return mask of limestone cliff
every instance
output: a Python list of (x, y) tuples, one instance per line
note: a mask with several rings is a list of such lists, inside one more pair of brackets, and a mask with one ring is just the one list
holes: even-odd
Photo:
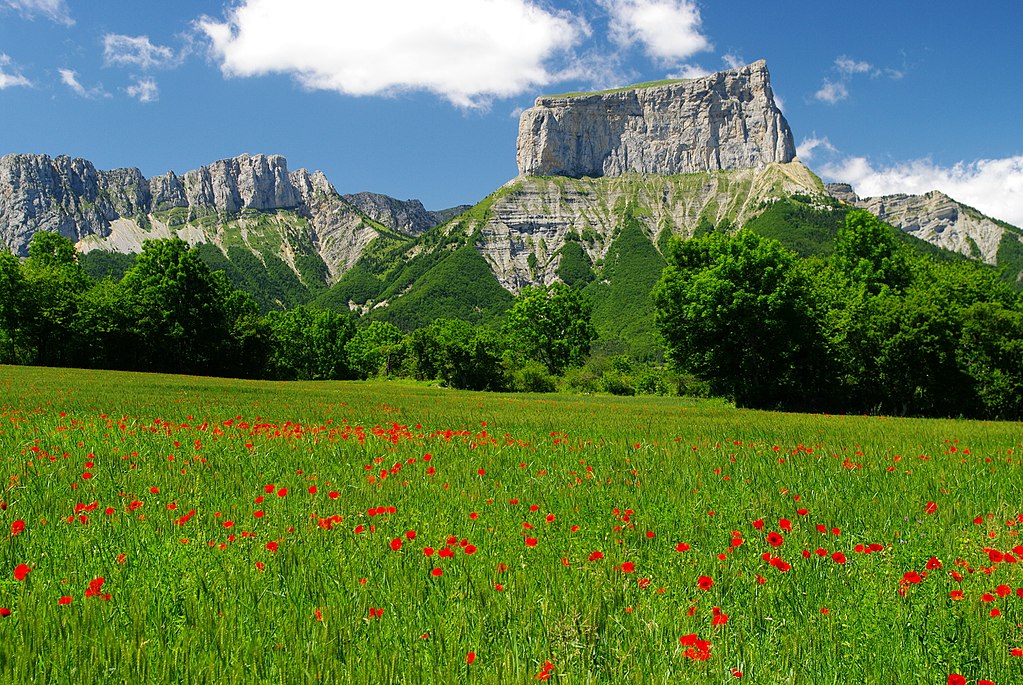
[(765, 61), (703, 77), (592, 94), (541, 97), (521, 115), (517, 146), (518, 169), (521, 175), (584, 177), (618, 176), (630, 172), (670, 175), (737, 169), (762, 168), (771, 163), (787, 163), (795, 159), (795, 148), (790, 128), (775, 102)]
[(922, 195), (897, 194), (879, 197), (859, 198), (848, 183), (827, 184), (827, 191), (837, 199), (870, 212), (891, 225), (935, 245), (998, 266), (998, 252), (1006, 240), (1020, 241), (1023, 231), (1002, 222), (992, 219), (938, 191), (932, 191)]
[(629, 209), (642, 223), (652, 241), (661, 243), (667, 234), (690, 238), (703, 220), (718, 226), (727, 223), (738, 229), (775, 199), (796, 193), (816, 195), (825, 193), (820, 180), (798, 161), (785, 164), (773, 164), (761, 169), (746, 169), (674, 176), (630, 174), (614, 177), (581, 179), (518, 177), (492, 196), (485, 222), (480, 227), (477, 246), (504, 287), (515, 293), (525, 285), (556, 281), (561, 249), (569, 239), (579, 239), (592, 263), (602, 260), (621, 226), (623, 211)]
[(278, 155), (244, 155), (219, 161), (181, 175), (170, 172), (147, 180), (137, 168), (99, 171), (87, 160), (39, 155), (8, 155), (0, 158), (0, 244), (23, 256), (36, 231), (55, 231), (73, 240), (83, 252), (96, 249), (137, 253), (146, 239), (178, 236), (191, 244), (208, 243), (226, 250), (228, 245), (244, 245), (258, 255), (270, 250), (294, 268), (296, 255), (314, 253), (322, 259), (332, 280), (352, 266), (381, 227), (410, 236), (423, 232), (447, 216), (428, 212), (417, 202), (403, 203), (378, 195), (378, 203), (421, 210), (406, 227), (401, 213), (372, 215), (338, 194), (321, 172), (310, 173), (303, 169), (289, 172), (286, 159)]

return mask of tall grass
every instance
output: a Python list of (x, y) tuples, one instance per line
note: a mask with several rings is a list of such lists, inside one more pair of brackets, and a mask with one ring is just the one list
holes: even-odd
[[(760, 413), (673, 399), (472, 394), (396, 383), (269, 383), (0, 366), (0, 445), (4, 482), (0, 552), (0, 605), (12, 612), (0, 621), (0, 681), (61, 683), (530, 682), (540, 677), (560, 682), (945, 683), (952, 672), (1005, 684), (1023, 680), (1023, 659), (1011, 655), (1023, 642), (1023, 576), (1015, 548), (1022, 511), (1019, 424)], [(704, 653), (679, 640), (693, 634), (711, 644)], [(14, 577), (19, 563), (32, 568), (22, 581)], [(777, 548), (767, 543), (770, 532), (784, 538)], [(85, 596), (100, 577), (100, 593)]]

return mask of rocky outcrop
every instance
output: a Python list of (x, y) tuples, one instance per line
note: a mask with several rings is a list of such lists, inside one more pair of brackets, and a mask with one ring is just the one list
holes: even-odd
[(526, 285), (556, 281), (561, 249), (569, 239), (578, 240), (593, 264), (604, 258), (622, 222), (622, 213), (627, 207), (640, 220), (652, 241), (660, 243), (663, 232), (691, 238), (702, 221), (718, 226), (726, 223), (737, 228), (762, 211), (766, 203), (794, 193), (818, 195), (825, 193), (820, 180), (798, 161), (786, 164), (772, 164), (765, 168), (722, 171), (671, 177), (634, 174), (601, 178), (553, 178), (519, 177), (491, 196), (489, 216), (480, 228), (477, 246), (504, 287), (515, 293)]
[(422, 203), (417, 200), (400, 201), (388, 196), (369, 192), (344, 195), (344, 199), (375, 221), (400, 233), (410, 236), (417, 236), (467, 210), (470, 206), (462, 206), (436, 212), (426, 210)]
[(930, 243), (993, 265), (998, 264), (998, 252), (1009, 229), (1006, 224), (994, 220), (938, 191), (934, 191), (921, 195), (898, 194), (879, 197), (859, 198), (849, 184), (827, 184), (827, 190), (834, 198), (868, 211), (887, 223)]
[[(177, 236), (192, 244), (247, 244), (257, 253), (270, 248), (292, 265), (296, 254), (314, 251), (323, 259), (333, 280), (350, 267), (377, 233), (367, 218), (410, 236), (421, 233), (447, 218), (444, 213), (429, 212), (417, 201), (400, 202), (386, 196), (363, 194), (373, 201), (353, 204), (338, 194), (322, 172), (289, 171), (285, 158), (277, 155), (244, 155), (219, 161), (181, 175), (170, 172), (147, 180), (136, 167), (100, 172), (87, 160), (39, 155), (11, 155), (0, 157), (0, 244), (24, 257), (32, 236), (39, 231), (55, 231), (73, 240), (81, 250), (139, 251), (145, 239)], [(268, 214), (262, 223), (252, 212)], [(198, 221), (206, 217), (216, 217), (215, 221)]]
[(671, 175), (735, 169), (762, 168), (771, 163), (788, 163), (795, 158), (795, 148), (790, 128), (775, 102), (765, 61), (704, 77), (593, 94), (541, 97), (521, 115), (517, 147), (518, 166), (520, 175), (584, 177), (615, 176), (630, 172)]

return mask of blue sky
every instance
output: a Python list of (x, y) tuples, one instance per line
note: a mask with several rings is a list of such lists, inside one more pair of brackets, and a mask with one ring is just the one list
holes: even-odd
[(321, 169), (341, 193), (371, 190), (404, 199), (419, 198), (431, 209), (477, 201), (515, 175), (517, 116), (539, 94), (603, 88), (679, 75), (696, 75), (766, 58), (775, 88), (805, 163), (826, 179), (851, 181), (862, 196), (939, 189), (994, 216), (1023, 226), (1022, 51), (1016, 46), (1023, 23), (1023, 4), (999, 0), (967, 4), (949, 1), (828, 3), (689, 0), (232, 0), (0, 0), (0, 154), (22, 152), (85, 157), (102, 169), (137, 165), (145, 175), (184, 171), (240, 153), (277, 153), (287, 156), (291, 168)]

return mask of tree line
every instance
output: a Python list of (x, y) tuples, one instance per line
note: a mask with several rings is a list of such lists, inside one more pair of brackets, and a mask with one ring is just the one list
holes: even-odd
[(357, 321), (347, 313), (304, 306), (263, 314), (250, 294), (232, 287), (222, 271), (212, 271), (194, 249), (179, 239), (151, 240), (121, 280), (94, 280), (84, 272), (72, 242), (54, 233), (36, 233), (24, 261), (0, 251), (0, 362), (287, 380), (342, 380), (386, 376), (440, 381), (452, 387), (478, 390), (643, 392), (716, 395), (745, 407), (843, 413), (1023, 418), (1023, 296), (991, 268), (966, 260), (939, 261), (913, 252), (896, 238), (895, 230), (863, 211), (851, 211), (838, 232), (833, 256), (800, 258), (777, 242), (750, 231), (711, 231), (693, 240), (672, 240), (666, 252), (667, 265), (651, 296), (667, 363), (643, 363), (605, 351), (592, 352), (591, 306), (579, 288), (562, 284), (524, 288), (500, 322), (487, 326), (443, 318), (407, 333), (384, 321)]
[(738, 406), (853, 413), (1017, 419), (1023, 417), (1023, 297), (991, 268), (968, 260), (940, 261), (913, 253), (896, 239), (895, 230), (863, 210), (850, 211), (838, 234), (832, 258), (799, 258), (776, 242), (744, 229), (731, 236), (718, 233), (670, 245), (667, 267), (654, 291), (658, 325), (669, 361), (706, 379), (713, 394), (729, 396)]
[(591, 307), (578, 290), (559, 284), (546, 288), (526, 288), (518, 296), (499, 327), (478, 327), (459, 320), (440, 319), (406, 334), (391, 323), (375, 321), (359, 327), (349, 314), (303, 306), (263, 314), (251, 295), (230, 285), (223, 271), (212, 271), (195, 250), (178, 238), (146, 241), (136, 260), (120, 280), (90, 278), (82, 268), (73, 242), (57, 233), (40, 232), (34, 235), (23, 263), (7, 251), (0, 253), (0, 363), (26, 364), (287, 380), (350, 380), (382, 375), (441, 381), (460, 389), (553, 391), (556, 378), (571, 366), (582, 364), (595, 334), (589, 322)]

